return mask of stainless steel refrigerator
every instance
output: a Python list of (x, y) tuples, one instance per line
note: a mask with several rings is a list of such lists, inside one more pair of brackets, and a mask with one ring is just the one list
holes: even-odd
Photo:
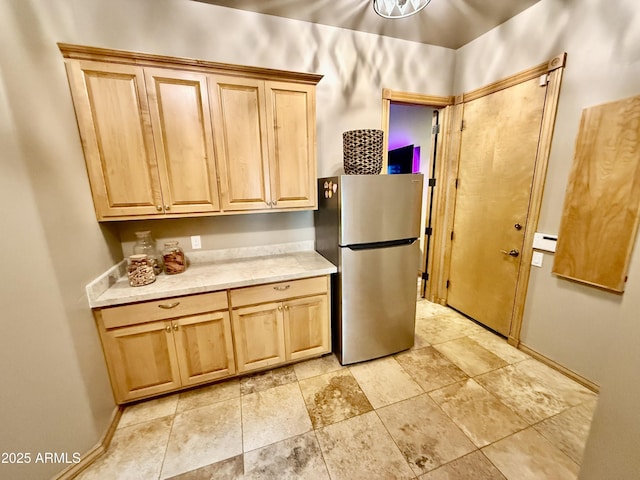
[(414, 342), (415, 316), (417, 285), (420, 257), (419, 242), (423, 179), (422, 174), (400, 174), (396, 175), (345, 175), (319, 179), (319, 194), (318, 209), (315, 215), (316, 250), (337, 266), (338, 271), (334, 277), (332, 296), (332, 319), (333, 345), (341, 364), (351, 364), (395, 353), (412, 347)]

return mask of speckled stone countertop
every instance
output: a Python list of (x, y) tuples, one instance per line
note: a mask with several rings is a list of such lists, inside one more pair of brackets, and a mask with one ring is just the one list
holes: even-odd
[(173, 275), (160, 274), (154, 283), (140, 287), (131, 287), (125, 274), (126, 262), (120, 262), (88, 285), (86, 289), (90, 307), (98, 308), (199, 293), (209, 292), (241, 287), (331, 274), (337, 271), (336, 267), (315, 251), (305, 248), (309, 246), (306, 241), (294, 244), (283, 244), (275, 246), (219, 251), (187, 253), (190, 265), (184, 273)]

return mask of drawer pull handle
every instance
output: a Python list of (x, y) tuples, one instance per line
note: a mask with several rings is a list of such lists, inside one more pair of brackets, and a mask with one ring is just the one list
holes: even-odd
[(288, 284), (284, 286), (274, 286), (273, 288), (276, 290), (280, 291), (284, 291), (290, 288), (290, 285)]
[(179, 301), (168, 304), (159, 304), (158, 307), (164, 309), (171, 309), (177, 307), (180, 303)]

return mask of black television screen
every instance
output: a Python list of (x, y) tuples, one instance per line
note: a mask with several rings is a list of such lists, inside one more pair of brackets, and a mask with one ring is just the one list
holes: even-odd
[(414, 144), (390, 150), (388, 153), (388, 174), (396, 174), (413, 173)]

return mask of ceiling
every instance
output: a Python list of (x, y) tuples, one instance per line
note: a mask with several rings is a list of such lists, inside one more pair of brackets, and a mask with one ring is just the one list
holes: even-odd
[(541, 0), (434, 0), (422, 11), (408, 18), (391, 20), (380, 17), (373, 11), (372, 0), (195, 0), (205, 3), (338, 27), (392, 37), (455, 49), (464, 45), (533, 5)]

